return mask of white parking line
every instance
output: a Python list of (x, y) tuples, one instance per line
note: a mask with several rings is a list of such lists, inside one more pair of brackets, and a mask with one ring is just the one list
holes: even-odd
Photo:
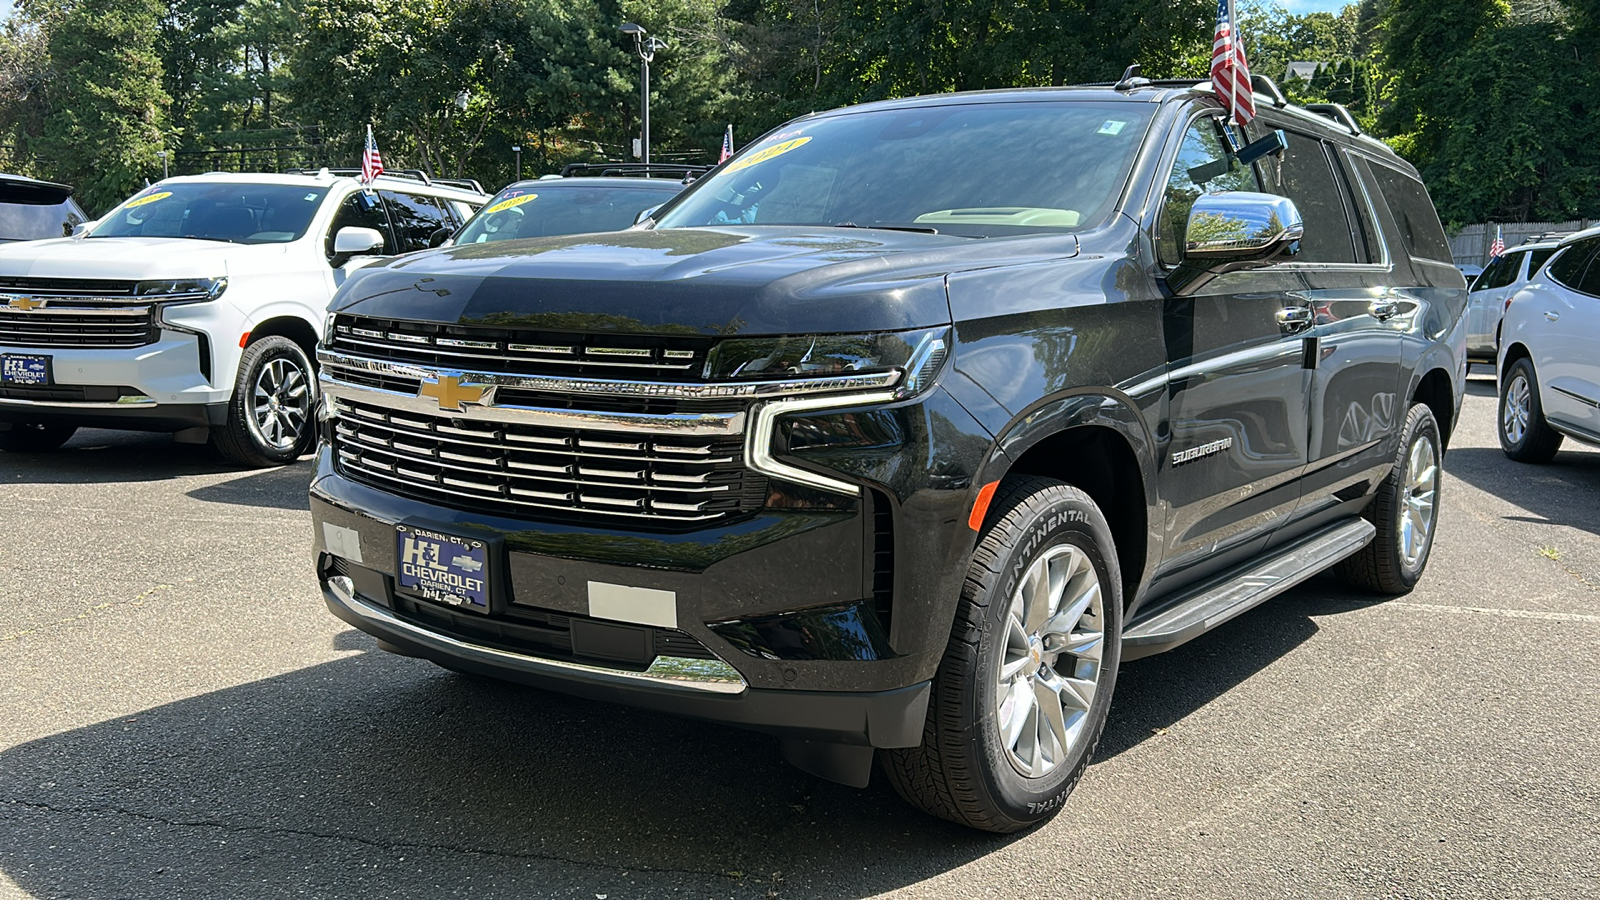
[(1552, 621), (1565, 621), (1595, 624), (1600, 624), (1600, 615), (1492, 608), (1454, 606), (1414, 602), (1397, 602), (1388, 605), (1395, 608), (1412, 608), (1425, 610), (1492, 615), (1510, 618)]

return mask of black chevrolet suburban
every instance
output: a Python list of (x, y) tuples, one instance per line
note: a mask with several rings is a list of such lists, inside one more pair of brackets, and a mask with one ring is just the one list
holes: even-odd
[(1375, 595), (1407, 592), (1424, 572), (1437, 520), (1441, 457), (1459, 409), (1465, 374), (1464, 283), (1417, 172), (1337, 109), (1296, 109), (1263, 86), (1256, 119), (1233, 125), (1206, 83), (1126, 80), (1117, 85), (914, 97), (815, 114), (784, 124), (711, 172), (635, 228), (617, 233), (457, 246), (360, 269), (336, 296), (320, 351), (320, 447), (311, 491), (317, 570), (330, 610), (389, 649), (452, 669), (771, 732), (794, 765), (845, 784), (865, 786), (875, 763), (907, 801), (933, 814), (991, 832), (1018, 831), (1055, 813), (1081, 776), (1104, 726), (1120, 663), (1175, 648), (1330, 567)]

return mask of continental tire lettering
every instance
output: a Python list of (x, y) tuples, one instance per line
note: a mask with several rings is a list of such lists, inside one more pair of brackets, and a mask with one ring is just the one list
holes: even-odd
[(1013, 580), (1032, 559), (1034, 552), (1049, 535), (1060, 526), (1072, 523), (1087, 524), (1089, 520), (1084, 512), (1075, 509), (1056, 513), (1040, 521), (1032, 531), (1016, 556), (1011, 575)]
[(1172, 460), (1174, 466), (1180, 466), (1198, 459), (1220, 453), (1232, 448), (1234, 444), (1234, 440), (1231, 436), (1202, 445), (1173, 453)]

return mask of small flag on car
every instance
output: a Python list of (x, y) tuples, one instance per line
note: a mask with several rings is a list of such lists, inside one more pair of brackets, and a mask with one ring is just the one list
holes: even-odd
[(1503, 237), (1501, 226), (1497, 226), (1495, 239), (1491, 245), (1490, 254), (1491, 259), (1499, 258), (1504, 254), (1506, 247)]
[(1233, 119), (1240, 124), (1248, 123), (1256, 116), (1249, 68), (1235, 22), (1234, 0), (1219, 0), (1219, 4), (1211, 67), (1211, 79), (1216, 96), (1224, 103)]
[(728, 160), (733, 154), (733, 144), (732, 127), (730, 123), (726, 129), (718, 163)]
[(384, 170), (380, 153), (373, 134), (370, 124), (367, 130), (366, 141), (362, 159), (361, 174), (361, 184), (370, 185)]

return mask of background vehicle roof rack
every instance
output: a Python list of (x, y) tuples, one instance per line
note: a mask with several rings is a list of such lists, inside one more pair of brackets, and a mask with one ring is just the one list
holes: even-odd
[(1335, 103), (1313, 103), (1305, 105), (1307, 110), (1330, 119), (1344, 126), (1354, 135), (1360, 136), (1364, 132), (1345, 106)]
[(478, 193), (485, 193), (483, 187), (477, 180), (468, 178), (433, 178), (432, 183), (436, 185), (442, 185), (462, 188), (474, 191)]
[(1260, 74), (1252, 74), (1251, 83), (1253, 92), (1269, 97), (1276, 108), (1283, 108), (1288, 106), (1288, 101), (1271, 77)]
[[(417, 181), (424, 184), (434, 183), (424, 171), (417, 169), (410, 169), (390, 170), (386, 169), (380, 177), (402, 178)], [(363, 172), (358, 168), (336, 168), (330, 167), (325, 170), (331, 175), (347, 177), (359, 177)], [(324, 169), (288, 169), (285, 174), (318, 175)]]
[(1525, 237), (1522, 242), (1524, 244), (1548, 241), (1558, 241), (1577, 233), (1576, 231), (1568, 230), (1560, 230), (1556, 231), (1544, 232)]
[(602, 176), (639, 176), (648, 177), (655, 174), (686, 177), (697, 176), (710, 170), (711, 166), (701, 165), (657, 163), (600, 162), (602, 163), (572, 163), (563, 167), (560, 173), (561, 177)]

